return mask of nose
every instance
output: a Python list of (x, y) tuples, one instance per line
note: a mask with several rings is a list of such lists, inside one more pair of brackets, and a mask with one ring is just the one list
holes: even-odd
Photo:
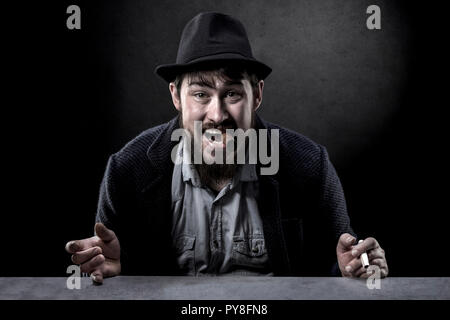
[(207, 117), (209, 121), (219, 124), (221, 123), (228, 118), (228, 112), (226, 111), (226, 107), (224, 103), (222, 102), (220, 98), (216, 97), (212, 99), (211, 99), (210, 103), (208, 107)]

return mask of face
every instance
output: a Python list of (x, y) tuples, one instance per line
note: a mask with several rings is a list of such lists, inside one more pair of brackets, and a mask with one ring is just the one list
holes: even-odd
[[(202, 139), (201, 143), (205, 160), (212, 159), (215, 150), (222, 150), (225, 155), (226, 149), (226, 144), (232, 137), (226, 133), (225, 129), (236, 129), (240, 128), (246, 130), (252, 127), (253, 123), (254, 113), (261, 103), (264, 81), (260, 81), (256, 90), (254, 91), (247, 75), (241, 80), (224, 79), (214, 72), (205, 72), (200, 79), (188, 76), (184, 76), (179, 96), (174, 83), (170, 83), (169, 87), (174, 105), (177, 110), (181, 112), (183, 128), (188, 129), (192, 135), (194, 132), (194, 121), (200, 121), (202, 124)], [(222, 139), (218, 139), (213, 137), (220, 137), (221, 134)]]

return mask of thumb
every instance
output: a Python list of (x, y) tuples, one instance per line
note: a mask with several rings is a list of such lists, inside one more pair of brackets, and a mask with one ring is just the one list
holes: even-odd
[(96, 223), (94, 228), (95, 232), (96, 235), (102, 240), (106, 242), (108, 242), (115, 239), (116, 237), (115, 233), (111, 230), (106, 227), (103, 223)]
[(343, 253), (351, 249), (352, 245), (355, 243), (356, 239), (355, 237), (348, 233), (345, 233), (341, 235), (338, 241), (337, 250), (336, 248), (337, 253)]
[(95, 269), (91, 274), (91, 279), (92, 279), (94, 283), (99, 284), (103, 283), (103, 274), (101, 270), (99, 269)]

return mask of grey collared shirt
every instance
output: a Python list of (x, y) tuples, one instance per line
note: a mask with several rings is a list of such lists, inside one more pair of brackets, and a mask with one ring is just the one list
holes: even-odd
[(239, 165), (235, 175), (231, 181), (217, 194), (208, 187), (201, 184), (199, 176), (193, 165), (181, 160), (188, 159), (187, 148), (183, 148), (183, 139), (178, 146), (172, 181), (172, 207), (173, 219), (172, 232), (173, 244), (176, 250), (178, 265), (184, 275), (272, 275), (269, 270), (268, 257), (263, 232), (262, 221), (259, 213), (257, 200), (258, 196), (258, 180), (255, 165), (249, 164)]

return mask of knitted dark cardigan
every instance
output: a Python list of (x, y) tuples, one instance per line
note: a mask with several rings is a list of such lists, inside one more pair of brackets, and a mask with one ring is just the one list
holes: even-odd
[[(260, 195), (258, 201), (268, 253), (274, 275), (285, 275), (320, 276), (339, 275), (336, 263), (336, 247), (339, 236), (346, 232), (355, 235), (351, 228), (342, 187), (339, 179), (324, 147), (297, 133), (264, 121), (256, 115), (256, 128), (279, 129), (280, 145), (280, 165), (278, 173), (272, 176), (259, 175)], [(101, 186), (96, 221), (100, 221), (117, 234), (121, 245), (122, 274), (159, 275), (172, 275), (178, 272), (170, 234), (171, 226), (171, 184), (173, 165), (171, 158), (171, 151), (177, 142), (170, 139), (172, 131), (178, 127), (178, 116), (169, 122), (147, 130), (124, 146), (121, 150), (110, 157)]]

